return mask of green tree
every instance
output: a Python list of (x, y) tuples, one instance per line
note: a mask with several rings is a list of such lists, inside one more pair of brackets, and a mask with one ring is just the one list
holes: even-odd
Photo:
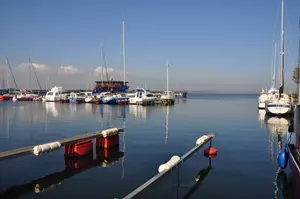
[(297, 87), (297, 92), (296, 92), (299, 96), (299, 89), (300, 75), (300, 62), (298, 62), (298, 66), (295, 67), (293, 71), (293, 76), (292, 78), (295, 83), (296, 83)]

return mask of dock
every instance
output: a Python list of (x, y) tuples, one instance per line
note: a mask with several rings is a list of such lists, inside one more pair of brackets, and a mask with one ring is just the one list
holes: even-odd
[(91, 132), (80, 135), (74, 136), (75, 137), (66, 138), (52, 142), (42, 144), (38, 145), (28, 146), (20, 148), (10, 150), (2, 152), (0, 152), (0, 160), (9, 159), (7, 158), (12, 158), (24, 155), (30, 154), (34, 154), (34, 148), (38, 146), (43, 146), (49, 144), (56, 143), (60, 143), (60, 145), (57, 149), (63, 146), (70, 144), (76, 143), (84, 140), (96, 138), (105, 137), (108, 135), (114, 135), (120, 133), (118, 132), (123, 132), (123, 129), (113, 128), (111, 129), (103, 130), (101, 131)]

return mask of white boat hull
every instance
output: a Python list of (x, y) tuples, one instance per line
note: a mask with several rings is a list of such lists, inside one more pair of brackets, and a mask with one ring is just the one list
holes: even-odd
[(269, 103), (271, 104), (267, 104), (265, 108), (266, 112), (266, 113), (276, 115), (282, 115), (291, 114), (292, 112), (292, 106), (291, 104), (275, 103)]
[(265, 102), (259, 102), (258, 105), (258, 109), (265, 109)]
[(157, 98), (129, 98), (129, 104), (154, 104), (156, 99)]
[(54, 97), (49, 97), (45, 96), (47, 97), (43, 98), (43, 101), (46, 102), (58, 102), (61, 97), (60, 96)]
[(86, 97), (85, 100), (86, 103), (92, 103), (96, 102), (96, 98), (92, 97)]

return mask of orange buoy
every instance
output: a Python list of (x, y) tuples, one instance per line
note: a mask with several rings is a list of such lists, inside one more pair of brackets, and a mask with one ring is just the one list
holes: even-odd
[(210, 159), (214, 159), (217, 155), (212, 155), (204, 154), (204, 156), (210, 158)]
[(92, 144), (91, 140), (83, 140), (85, 141), (81, 141), (74, 144), (69, 144), (65, 145), (64, 150), (65, 155), (68, 156), (68, 155), (73, 156), (82, 156), (87, 154), (91, 152), (92, 150)]
[(212, 147), (208, 147), (208, 148), (204, 150), (204, 155), (216, 155), (217, 153), (217, 149)]
[(119, 136), (118, 134), (116, 135), (110, 136), (103, 138), (102, 145), (103, 148), (108, 148), (113, 147), (119, 145)]

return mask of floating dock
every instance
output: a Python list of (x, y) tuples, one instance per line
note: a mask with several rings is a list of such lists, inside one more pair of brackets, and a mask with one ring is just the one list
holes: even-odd
[[(8, 150), (9, 151), (0, 152), (0, 160), (6, 159), (8, 158), (12, 158), (28, 154), (40, 155), (41, 154), (56, 150), (62, 147), (62, 146), (66, 146), (65, 147), (65, 153), (73, 150), (75, 150), (84, 144), (84, 147), (87, 148), (87, 145), (90, 149), (91, 142), (91, 139), (97, 138), (96, 142), (98, 146), (102, 145), (105, 149), (106, 148), (110, 147), (111, 144), (115, 145), (117, 141), (118, 137), (118, 133), (123, 131), (123, 129), (113, 128), (110, 129), (87, 133), (69, 138), (67, 138), (51, 142), (38, 145), (24, 147), (16, 149)], [(89, 143), (83, 143), (87, 141), (90, 141)], [(106, 139), (101, 139), (101, 138), (105, 138)]]

